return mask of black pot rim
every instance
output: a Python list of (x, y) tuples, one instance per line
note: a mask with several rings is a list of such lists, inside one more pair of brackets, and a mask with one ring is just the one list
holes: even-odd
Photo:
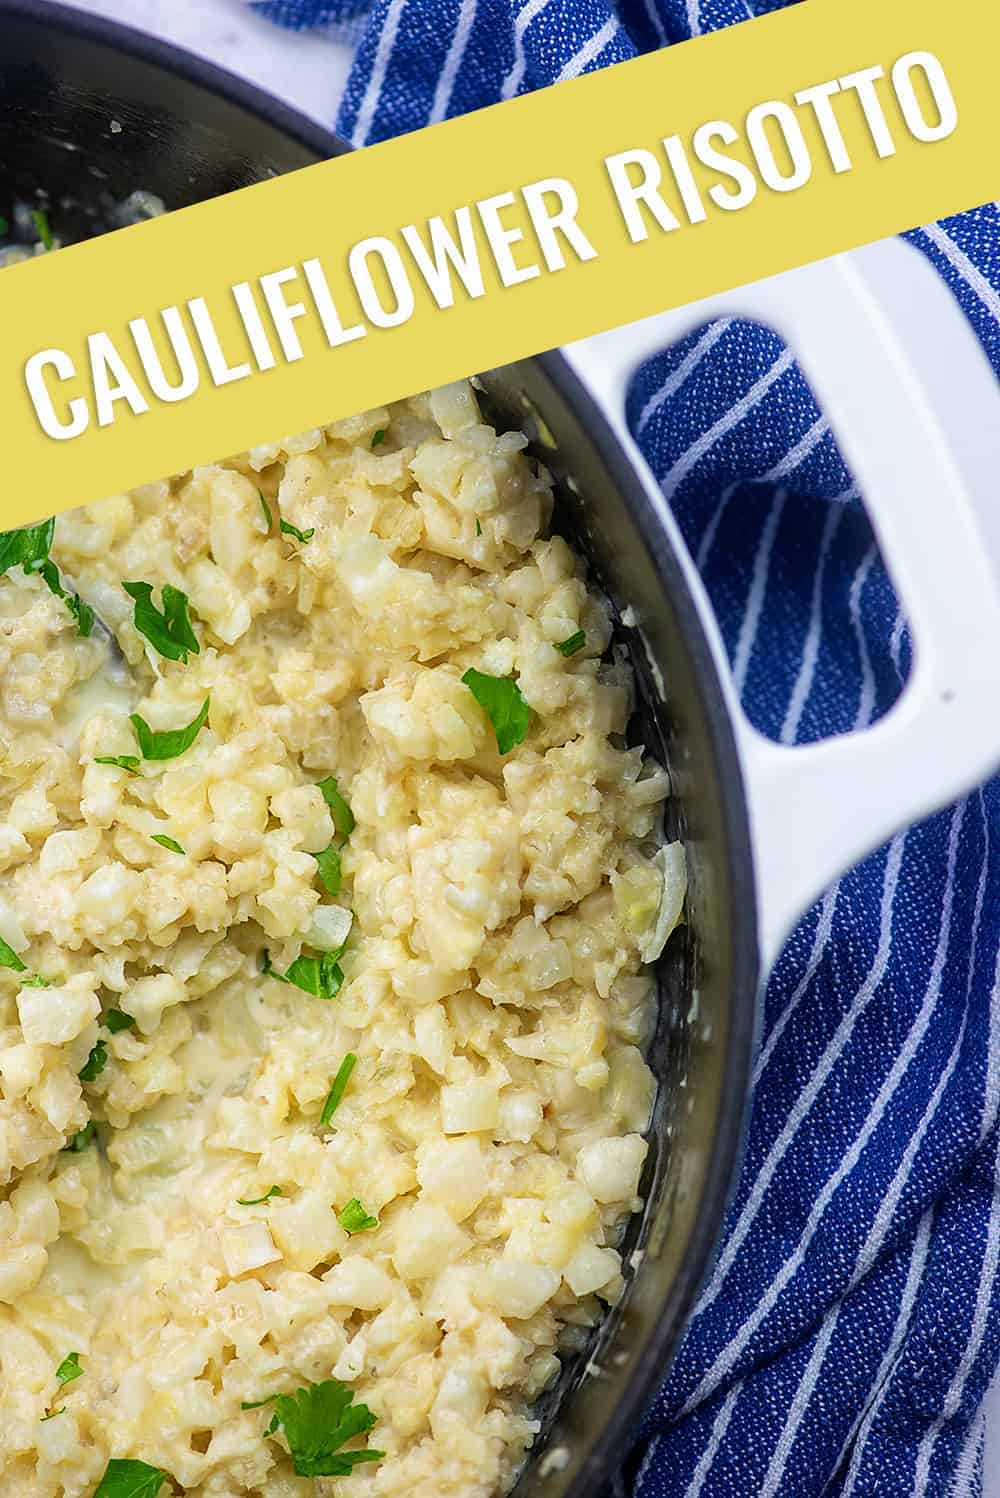
[(0, 18), (11, 16), (45, 24), (71, 35), (107, 45), (215, 94), (261, 118), (324, 160), (353, 149), (331, 130), (259, 86), (175, 44), (126, 24), (52, 0), (0, 0)]
[[(744, 1099), (744, 1106), (723, 1109), (717, 1119), (700, 1211), (681, 1268), (635, 1374), (579, 1474), (582, 1492), (594, 1494), (616, 1469), (638, 1430), (642, 1413), (665, 1376), (681, 1325), (690, 1311), (714, 1255), (737, 1170), (746, 1123), (750, 1070), (758, 1018), (757, 996), (760, 977), (756, 890), (743, 776), (734, 731), (703, 622), (672, 547), (666, 541), (642, 479), (602, 413), (559, 349), (534, 356), (534, 360), (581, 419), (631, 507), (647, 521), (647, 538), (700, 671), (704, 706), (712, 735), (727, 834), (726, 853), (734, 899), (730, 912), (737, 991), (732, 995), (723, 1097)], [(325, 160), (354, 149), (333, 132), (265, 90), (176, 45), (119, 22), (51, 0), (0, 0), (0, 16), (18, 16), (121, 51), (236, 104)]]
[[(633, 512), (643, 519), (647, 543), (655, 556), (657, 572), (679, 618), (687, 646), (695, 660), (716, 763), (726, 831), (725, 851), (733, 900), (730, 910), (734, 986), (731, 998), (724, 1079), (699, 1212), (679, 1270), (639, 1364), (580, 1473), (581, 1498), (600, 1492), (632, 1444), (655, 1392), (666, 1376), (684, 1325), (714, 1259), (740, 1160), (748, 1120), (750, 1074), (760, 1018), (761, 956), (758, 935), (758, 907), (746, 795), (734, 728), (718, 679), (718, 670), (703, 622), (674, 549), (665, 536), (646, 487), (603, 412), (560, 350), (533, 356), (580, 419)], [(742, 1106), (726, 1108), (725, 1099), (742, 1098)]]

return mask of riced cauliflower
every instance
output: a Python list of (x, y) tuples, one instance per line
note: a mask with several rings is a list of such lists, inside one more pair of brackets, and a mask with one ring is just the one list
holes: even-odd
[(682, 851), (658, 852), (666, 773), (624, 740), (633, 682), (610, 647), (610, 614), (567, 542), (549, 535), (550, 481), (517, 433), (496, 434), (465, 383), (359, 416), (59, 517), (42, 565), (9, 563), (0, 582), (0, 1481), (3, 1498), (85, 1498), (117, 1491), (122, 1462), (145, 1464), (149, 1492), (259, 1498), (490, 1498), (508, 1488), (537, 1430), (531, 1404), (557, 1373), (561, 1328), (594, 1323), (621, 1291), (620, 1230), (638, 1204), (653, 1081), (642, 1054), (652, 1011), (649, 967), (682, 911)]

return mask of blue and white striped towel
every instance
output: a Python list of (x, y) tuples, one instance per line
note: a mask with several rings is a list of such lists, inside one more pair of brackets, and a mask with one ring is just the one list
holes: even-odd
[[(983, 1395), (1000, 1359), (1000, 1128), (1000, 781), (899, 837), (830, 889), (793, 935), (770, 980), (746, 1158), (717, 1263), (617, 1490), (634, 1498), (909, 1498), (963, 1498), (981, 1492)], [(746, 323), (720, 321), (652, 360), (633, 382), (629, 417), (706, 578), (747, 712), (761, 730), (797, 743), (872, 722), (897, 699), (909, 664), (908, 635), (848, 472), (797, 367), (774, 336)], [(337, 124), (343, 135), (362, 145), (781, 7), (786, 0), (507, 0), (377, 0), (365, 19), (365, 0), (267, 0), (256, 8), (286, 25), (348, 27), (361, 39)], [(912, 234), (947, 279), (1000, 374), (1000, 212), (995, 204)]]

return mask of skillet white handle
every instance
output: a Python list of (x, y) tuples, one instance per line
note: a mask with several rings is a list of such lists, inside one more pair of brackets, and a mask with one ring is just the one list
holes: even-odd
[[(654, 497), (703, 615), (729, 697), (743, 768), (757, 876), (762, 961), (766, 972), (793, 924), (826, 885), (904, 825), (946, 804), (985, 778), (1000, 762), (1000, 389), (967, 321), (942, 280), (920, 253), (904, 242), (893, 239), (567, 346), (565, 356), (603, 409)], [(626, 427), (625, 398), (629, 376), (646, 359), (709, 319), (732, 315), (756, 319), (780, 333), (798, 358), (857, 483), (911, 628), (914, 661), (907, 688), (893, 710), (873, 727), (800, 747), (779, 746), (755, 731), (739, 707), (710, 603), (661, 492)]]

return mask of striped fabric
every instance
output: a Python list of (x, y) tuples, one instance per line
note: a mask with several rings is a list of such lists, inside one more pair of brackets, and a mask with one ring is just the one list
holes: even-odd
[[(621, 1498), (909, 1498), (967, 1498), (981, 1491), (983, 1394), (1000, 1358), (1000, 1212), (996, 1208), (1000, 1143), (1000, 781), (897, 838), (827, 891), (789, 940), (768, 985), (747, 1153), (719, 1255), (678, 1354), (613, 1491)], [(728, 319), (696, 332), (639, 371), (629, 395), (629, 417), (707, 581), (747, 713), (763, 731), (791, 744), (872, 723), (900, 694), (909, 666), (908, 635), (862, 508), (834, 441), (790, 355), (771, 333)], [(340, 132), (361, 145), (781, 7), (783, 0), (618, 0), (396, 0), (374, 0), (339, 115)], [(912, 237), (947, 279), (1000, 373), (1000, 210), (992, 205), (916, 232)], [(256, 8), (287, 25), (354, 25), (361, 0), (268, 0)]]

